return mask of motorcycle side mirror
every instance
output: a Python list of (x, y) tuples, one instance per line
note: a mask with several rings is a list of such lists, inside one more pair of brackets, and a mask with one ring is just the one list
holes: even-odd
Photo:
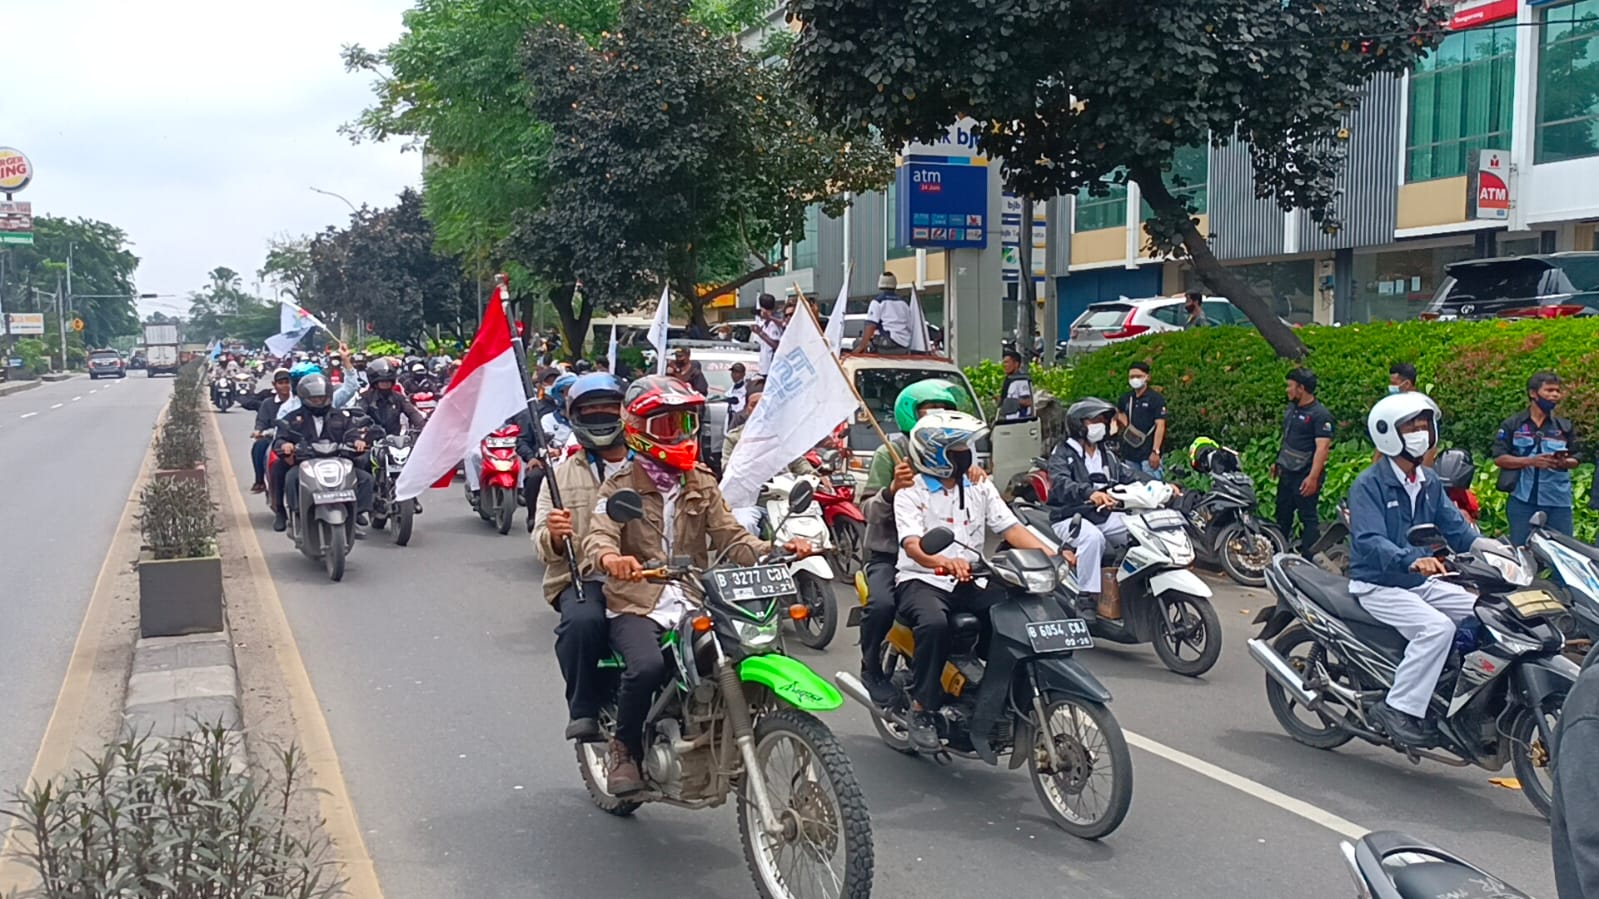
[(1413, 526), (1407, 533), (1407, 540), (1412, 546), (1436, 549), (1448, 544), (1441, 530), (1438, 526), (1429, 523)]
[(1535, 528), (1542, 528), (1546, 526), (1548, 522), (1548, 515), (1543, 511), (1538, 511), (1533, 514), (1529, 520), (1529, 524)]
[(1080, 534), (1083, 522), (1082, 514), (1075, 514), (1070, 521), (1067, 530), (1069, 540), (1075, 541)]
[(935, 527), (921, 537), (920, 542), (922, 552), (931, 555), (937, 555), (955, 543), (955, 536), (950, 529), (942, 527)]
[(606, 502), (606, 514), (611, 520), (624, 524), (629, 522), (644, 519), (644, 505), (642, 496), (636, 491), (624, 489), (616, 492)]
[(788, 497), (788, 507), (791, 514), (798, 514), (806, 510), (810, 505), (814, 497), (814, 487), (810, 480), (802, 479), (797, 481), (790, 491)]

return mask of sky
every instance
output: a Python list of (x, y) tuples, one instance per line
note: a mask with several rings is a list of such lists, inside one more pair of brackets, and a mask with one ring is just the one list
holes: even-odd
[(8, 85), (0, 95), (0, 146), (14, 147), (29, 156), (36, 174), (15, 200), (30, 200), (35, 214), (98, 219), (123, 228), (141, 261), (135, 281), (140, 292), (177, 295), (140, 302), (141, 312), (186, 313), (188, 292), (204, 285), (208, 271), (222, 265), (238, 271), (250, 290), (272, 237), (307, 234), (348, 222), (349, 208), (338, 199), (312, 192), (312, 186), (341, 194), (354, 204), (389, 205), (405, 186), (420, 186), (421, 155), (396, 143), (354, 145), (336, 130), (370, 104), (373, 75), (345, 72), (338, 52), (348, 42), (379, 50), (399, 36), (410, 0), (75, 0), (4, 0)]

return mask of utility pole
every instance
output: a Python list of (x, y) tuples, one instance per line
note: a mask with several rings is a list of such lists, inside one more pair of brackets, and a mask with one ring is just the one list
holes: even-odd
[(58, 282), (56, 292), (58, 319), (58, 331), (60, 339), (61, 361), (61, 372), (67, 371), (66, 353), (67, 349), (65, 332), (64, 303), (65, 298), (60, 274), (58, 274)]

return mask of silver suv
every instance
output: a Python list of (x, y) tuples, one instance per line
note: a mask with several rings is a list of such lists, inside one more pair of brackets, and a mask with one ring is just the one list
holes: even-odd
[[(1100, 302), (1091, 304), (1072, 324), (1065, 348), (1067, 355), (1087, 353), (1112, 343), (1132, 339), (1143, 334), (1185, 330), (1187, 318), (1184, 295), (1171, 297), (1157, 297)], [(1250, 325), (1248, 318), (1225, 298), (1206, 296), (1203, 300), (1205, 314), (1212, 325)]]

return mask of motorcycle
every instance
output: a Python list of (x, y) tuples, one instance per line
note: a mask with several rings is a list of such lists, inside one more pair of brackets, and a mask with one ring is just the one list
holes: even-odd
[[(1373, 618), (1349, 592), (1349, 582), (1295, 555), (1279, 554), (1268, 571), (1268, 585), (1279, 601), (1261, 610), (1255, 621), (1265, 627), (1248, 644), (1249, 654), (1265, 669), (1267, 700), (1280, 725), (1294, 740), (1319, 749), (1334, 749), (1355, 737), (1401, 752), (1417, 764), (1423, 758), (1458, 767), (1474, 764), (1493, 772), (1510, 763), (1528, 801), (1547, 817), (1550, 805), (1549, 764), (1561, 707), (1579, 669), (1561, 654), (1564, 639), (1547, 618), (1565, 611), (1559, 601), (1544, 590), (1532, 589), (1531, 556), (1523, 549), (1497, 544), (1472, 553), (1450, 556), (1437, 526), (1422, 524), (1409, 530), (1409, 543), (1434, 549), (1461, 583), (1479, 593), (1474, 616), (1462, 623), (1429, 705), (1438, 720), (1442, 753), (1396, 741), (1369, 721), (1368, 711), (1387, 694), (1408, 642), (1395, 630)], [(1309, 712), (1312, 721), (1296, 716), (1296, 708)]]
[[(575, 744), (580, 773), (593, 804), (613, 816), (628, 817), (649, 801), (693, 810), (720, 806), (733, 797), (746, 862), (762, 899), (868, 899), (874, 868), (871, 826), (863, 795), (843, 748), (828, 727), (811, 713), (836, 710), (844, 701), (833, 685), (781, 651), (780, 618), (808, 615), (807, 606), (793, 603), (797, 589), (785, 555), (775, 555), (752, 567), (714, 564), (702, 570), (682, 559), (648, 564), (647, 579), (680, 584), (692, 607), (660, 640), (675, 677), (657, 694), (645, 724), (645, 752), (639, 768), (647, 785), (645, 792), (620, 798), (607, 792), (608, 755), (605, 742)], [(607, 500), (604, 511), (612, 520), (645, 526), (643, 500), (635, 491), (620, 490)], [(811, 504), (809, 482), (800, 481), (789, 493), (787, 509), (793, 514)], [(617, 710), (613, 699), (598, 717), (607, 740), (614, 736)], [(611, 675), (624, 665), (614, 656), (600, 664)]]
[(1599, 549), (1547, 527), (1547, 514), (1541, 511), (1533, 514), (1530, 521), (1531, 527), (1526, 545), (1540, 569), (1550, 571), (1553, 582), (1542, 586), (1568, 608), (1568, 614), (1556, 616), (1552, 622), (1566, 638), (1565, 650), (1566, 656), (1581, 665), (1590, 652), (1594, 639), (1599, 636)]
[(225, 375), (213, 380), (211, 391), (213, 404), (221, 412), (226, 413), (235, 402), (235, 389), (233, 380)]
[(1176, 505), (1185, 516), (1190, 539), (1200, 556), (1208, 563), (1218, 565), (1231, 579), (1244, 586), (1260, 587), (1265, 585), (1265, 570), (1274, 555), (1287, 550), (1287, 540), (1276, 527), (1263, 521), (1257, 514), (1258, 500), (1253, 480), (1241, 470), (1237, 451), (1226, 447), (1214, 447), (1195, 460), (1194, 468), (1211, 476), (1209, 491), (1185, 490)]
[(1485, 899), (1533, 899), (1529, 895), (1512, 887), (1480, 868), (1433, 845), (1396, 831), (1376, 831), (1367, 834), (1356, 843), (1340, 842), (1340, 848), (1361, 899), (1441, 899), (1445, 897), (1481, 897)]
[(1350, 511), (1347, 499), (1339, 502), (1336, 508), (1335, 518), (1332, 523), (1324, 526), (1320, 538), (1310, 549), (1309, 557), (1330, 574), (1342, 575), (1347, 573), (1350, 559)]
[(845, 577), (851, 578), (863, 569), (865, 554), (864, 542), (866, 526), (863, 512), (855, 501), (856, 479), (849, 471), (843, 454), (834, 448), (820, 451), (813, 450), (806, 454), (806, 459), (817, 471), (819, 478), (815, 493), (816, 501), (820, 506), (832, 543), (834, 564)]
[(838, 622), (837, 602), (833, 590), (834, 572), (824, 555), (833, 549), (821, 507), (814, 499), (798, 511), (789, 511), (789, 499), (802, 482), (815, 495), (811, 479), (797, 477), (785, 472), (776, 476), (763, 487), (761, 499), (765, 502), (767, 520), (781, 522), (773, 531), (773, 541), (780, 544), (796, 538), (808, 540), (819, 553), (791, 563), (789, 569), (796, 585), (798, 599), (809, 609), (806, 617), (793, 621), (799, 641), (811, 649), (823, 650), (834, 637)]
[(324, 561), (329, 578), (337, 583), (344, 575), (347, 554), (354, 544), (357, 495), (354, 463), (350, 457), (359, 455), (353, 445), (336, 443), (330, 440), (319, 440), (310, 444), (291, 476), (298, 478), (298, 503), (286, 505), (288, 537), (308, 559)]
[(413, 437), (409, 434), (387, 436), (375, 447), (372, 457), (374, 480), (374, 510), (372, 516), (373, 529), (385, 529), (391, 522), (393, 526), (392, 536), (396, 545), (406, 546), (411, 536), (417, 507), (416, 499), (399, 501), (395, 499), (395, 486), (413, 448)]
[[(438, 395), (429, 391), (422, 391), (411, 395), (410, 398), (418, 410), (425, 416), (431, 417), (438, 404)], [(403, 394), (403, 390), (397, 386), (397, 390)]]
[[(1117, 500), (1128, 531), (1129, 543), (1119, 551), (1108, 547), (1102, 570), (1102, 585), (1095, 618), (1088, 623), (1093, 636), (1121, 644), (1149, 643), (1168, 670), (1195, 678), (1209, 671), (1220, 657), (1222, 638), (1219, 618), (1211, 602), (1212, 590), (1188, 569), (1195, 556), (1183, 514), (1174, 509), (1163, 508), (1174, 494), (1170, 485), (1157, 482), (1112, 486), (1106, 491)], [(1028, 529), (1048, 547), (1058, 548), (1062, 542), (1053, 530), (1047, 509), (1018, 500), (1011, 507)], [(1074, 574), (1066, 584), (1071, 593), (1078, 591)]]
[(1016, 474), (1009, 480), (1003, 495), (1012, 500), (1020, 500), (1029, 504), (1044, 505), (1048, 501), (1050, 482), (1047, 470), (1047, 457), (1034, 457), (1030, 470)]
[[(946, 695), (944, 704), (934, 718), (944, 745), (932, 758), (945, 765), (956, 755), (996, 765), (1005, 754), (1012, 770), (1026, 763), (1038, 797), (1055, 824), (1077, 837), (1097, 840), (1112, 833), (1124, 819), (1133, 796), (1130, 754), (1118, 723), (1108, 706), (1112, 696), (1072, 654), (1095, 645), (1087, 624), (1060, 603), (1056, 588), (1061, 578), (1070, 576), (1066, 560), (1035, 550), (1003, 549), (972, 568), (973, 577), (996, 577), (1006, 585), (1006, 599), (990, 608), (986, 632), (978, 615), (962, 611), (950, 614), (951, 651), (941, 676)], [(900, 753), (917, 755), (904, 719), (910, 707), (914, 634), (903, 622), (896, 622), (887, 639), (884, 656), (885, 672), (898, 693), (888, 709), (875, 704), (859, 679), (845, 671), (834, 674), (842, 691), (869, 710), (881, 740)], [(940, 526), (920, 538), (923, 551), (937, 554), (956, 542), (951, 531)], [(863, 579), (857, 581), (862, 606), (867, 602)]]
[[(481, 445), (480, 495), (474, 505), (481, 519), (494, 523), (502, 536), (510, 531), (521, 497), (521, 460), (516, 451), (516, 443), (521, 431), (517, 424), (506, 424), (483, 438)], [(469, 503), (472, 498), (468, 490)]]

